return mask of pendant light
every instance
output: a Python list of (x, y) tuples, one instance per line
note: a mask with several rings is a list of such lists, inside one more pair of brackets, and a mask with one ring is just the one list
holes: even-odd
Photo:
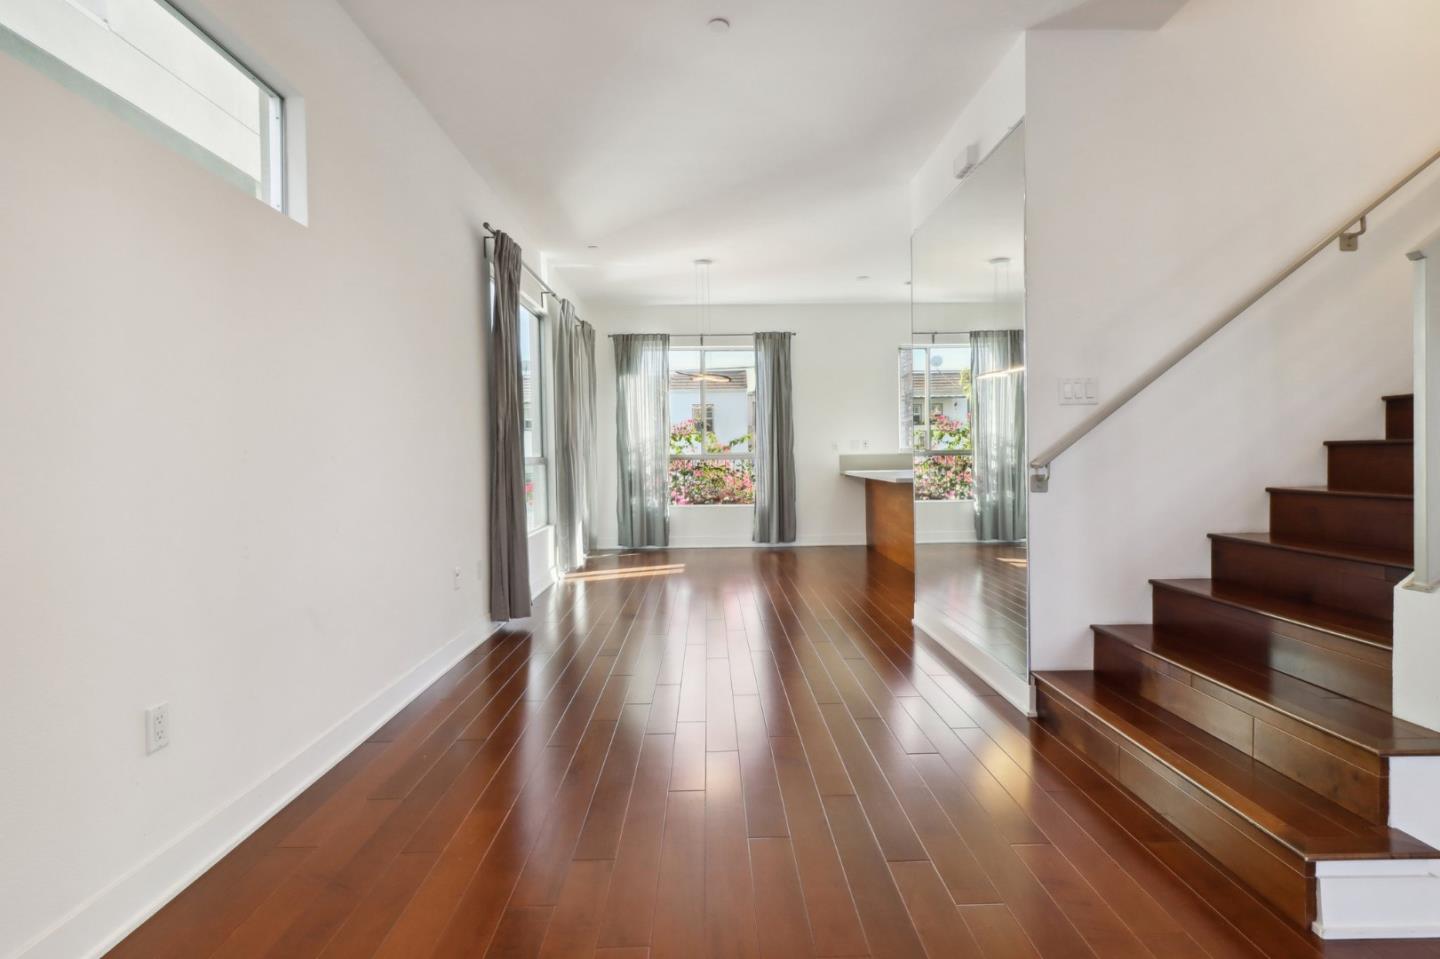
[[(1002, 294), (1007, 300), (1010, 294), (1009, 286), (1011, 258), (1004, 256), (991, 258), (988, 262), (992, 269), (992, 304), (998, 306), (1002, 301)], [(982, 380), (1023, 373), (1025, 368), (1022, 364), (1008, 368), (980, 374), (977, 378)]]
[[(698, 317), (698, 339), (703, 352), (706, 332), (709, 325), (710, 305), (710, 270), (713, 260), (706, 258), (694, 260), (697, 311)], [(733, 383), (732, 377), (706, 371), (688, 374), (691, 381), (699, 383)]]

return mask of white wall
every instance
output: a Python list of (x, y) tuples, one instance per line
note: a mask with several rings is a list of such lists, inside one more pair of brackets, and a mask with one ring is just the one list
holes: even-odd
[[(898, 347), (909, 342), (910, 310), (905, 304), (876, 305), (800, 305), (713, 307), (709, 332), (716, 334), (788, 330), (796, 333), (792, 351), (798, 518), (797, 542), (802, 545), (863, 544), (865, 540), (863, 482), (841, 476), (837, 456), (842, 452), (886, 452), (898, 450)], [(692, 335), (698, 330), (694, 307), (606, 307), (593, 309), (587, 317), (597, 328), (597, 406), (599, 422), (600, 510), (598, 536), (601, 547), (613, 547), (617, 541), (616, 502), (615, 389), (613, 351), (606, 334), (668, 332), (674, 335)], [(741, 546), (751, 544), (753, 508), (737, 506), (690, 506), (671, 509), (671, 545), (676, 546)]]
[(991, 303), (917, 303), (913, 305), (913, 329), (923, 332), (969, 332), (983, 330), (1024, 329), (1024, 306), (1021, 298), (1017, 297), (1011, 301)]
[(973, 499), (948, 501), (916, 501), (915, 506), (916, 543), (955, 543), (976, 541), (975, 504)]
[(912, 227), (918, 228), (952, 191), (958, 182), (954, 175), (956, 157), (963, 156), (968, 145), (979, 144), (979, 158), (985, 158), (1025, 116), (1026, 100), (1026, 39), (1022, 34), (1002, 59), (986, 82), (970, 101), (942, 140), (913, 177), (910, 186), (910, 210)]
[[(418, 665), (420, 680), (486, 634), (484, 397), (480, 333), (480, 221), (488, 219), (527, 239), (520, 218), (482, 181), (332, 0), (213, 0), (212, 12), (307, 98), (311, 225), (299, 226), (21, 62), (0, 55), (0, 120), (11, 135), (0, 153), (3, 320), (0, 324), (0, 635), (5, 637), (0, 682), (0, 779), (0, 955), (10, 956), (53, 930), (28, 956), (83, 956), (126, 927), (349, 745), (398, 702), (381, 694)], [(171, 703), (174, 744), (146, 758), (141, 711), (163, 700)]]
[[(1361, 5), (1342, 0), (1193, 0), (1157, 33), (1034, 31), (1027, 38), (1027, 276), (1031, 451), (1039, 451), (1091, 410), (1056, 405), (1056, 380), (1066, 376), (1098, 376), (1104, 399), (1437, 147), (1432, 100), (1440, 75), (1432, 41), (1440, 32), (1440, 7), (1426, 0)], [(1049, 493), (1032, 497), (1033, 660), (1037, 669), (1089, 665), (1091, 622), (1149, 621), (1148, 577), (1203, 575), (1209, 570), (1206, 531), (1266, 528), (1266, 484), (1323, 483), (1323, 439), (1382, 435), (1381, 395), (1410, 385), (1409, 267), (1402, 253), (1440, 223), (1440, 189), (1432, 176), (1384, 208), (1357, 254), (1326, 253), (1056, 463)]]

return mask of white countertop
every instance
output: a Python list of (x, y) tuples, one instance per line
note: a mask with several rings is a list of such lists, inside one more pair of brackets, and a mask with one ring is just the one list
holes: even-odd
[(914, 478), (914, 469), (877, 469), (875, 470), (850, 470), (843, 472), (844, 476), (860, 479), (899, 484), (913, 484)]

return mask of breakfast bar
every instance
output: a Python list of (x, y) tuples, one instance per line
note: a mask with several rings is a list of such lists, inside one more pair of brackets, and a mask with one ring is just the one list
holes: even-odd
[(866, 540), (868, 548), (910, 571), (914, 572), (914, 514), (913, 493), (914, 471), (908, 469), (859, 469), (845, 470), (842, 475), (865, 482)]

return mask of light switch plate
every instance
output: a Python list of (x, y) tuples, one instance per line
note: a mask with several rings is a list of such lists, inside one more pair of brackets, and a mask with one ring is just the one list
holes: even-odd
[(1098, 405), (1098, 380), (1092, 377), (1087, 378), (1063, 378), (1059, 380), (1059, 405)]

